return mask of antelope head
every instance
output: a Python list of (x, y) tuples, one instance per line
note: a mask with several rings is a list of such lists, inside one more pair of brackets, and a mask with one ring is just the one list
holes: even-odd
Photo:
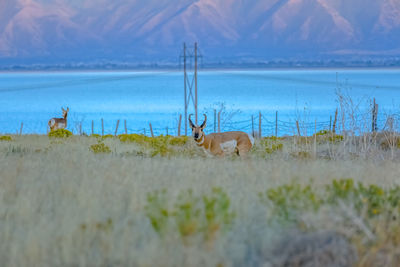
[(66, 119), (67, 119), (67, 116), (69, 111), (69, 107), (68, 106), (66, 110), (65, 110), (62, 108), (61, 107), (63, 114), (63, 118)]
[(205, 118), (204, 122), (199, 126), (194, 124), (191, 119), (192, 114), (190, 114), (189, 117), (189, 123), (192, 130), (192, 135), (195, 141), (200, 141), (205, 135), (203, 131), (206, 126), (207, 116), (204, 114), (203, 114)]

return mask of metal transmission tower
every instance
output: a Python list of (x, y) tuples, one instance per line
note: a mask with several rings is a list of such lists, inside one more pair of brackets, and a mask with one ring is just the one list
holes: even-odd
[[(195, 123), (198, 124), (198, 91), (197, 78), (198, 62), (198, 58), (203, 58), (198, 52), (197, 41), (194, 45), (193, 50), (188, 50), (185, 42), (183, 45), (183, 53), (180, 57), (181, 61), (183, 58), (184, 74), (184, 102), (185, 118), (184, 116), (185, 122), (185, 135), (187, 135), (188, 115), (188, 111), (191, 101), (194, 107), (195, 115)], [(188, 64), (191, 69), (194, 58), (194, 69), (192, 69), (192, 75), (190, 80), (188, 73)], [(193, 92), (193, 84), (194, 86), (194, 95)], [(188, 61), (189, 59), (189, 65)]]

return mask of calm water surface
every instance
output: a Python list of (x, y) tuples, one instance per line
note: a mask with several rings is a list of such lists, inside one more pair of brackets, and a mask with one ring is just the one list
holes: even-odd
[[(15, 133), (24, 122), (23, 133), (46, 133), (48, 118), (61, 117), (61, 106), (70, 108), (68, 129), (77, 132), (79, 123), (82, 123), (83, 131), (90, 133), (93, 119), (96, 133), (101, 131), (101, 118), (104, 118), (105, 133), (113, 133), (117, 119), (121, 120), (118, 133), (124, 132), (123, 121), (126, 120), (129, 132), (148, 133), (148, 125), (151, 121), (156, 134), (165, 134), (168, 126), (169, 134), (176, 134), (179, 114), (183, 114), (183, 74), (179, 72), (166, 72), (42, 72), (20, 73), (0, 73), (0, 133)], [(310, 127), (317, 121), (317, 127), (321, 129), (328, 126), (330, 118), (338, 104), (337, 90), (351, 97), (361, 113), (367, 112), (371, 98), (375, 97), (379, 106), (380, 114), (397, 113), (400, 106), (400, 70), (284, 70), (252, 71), (200, 71), (198, 76), (199, 98), (199, 112), (209, 114), (208, 133), (214, 130), (214, 109), (219, 109), (223, 103), (225, 109), (223, 113), (223, 130), (244, 130), (250, 132), (252, 128), (251, 116), (254, 116), (255, 127), (258, 127), (258, 115), (260, 111), (263, 115), (262, 124), (264, 134), (273, 134), (275, 126), (275, 112), (278, 111), (279, 134), (290, 134), (293, 129), (296, 118), (309, 123)]]

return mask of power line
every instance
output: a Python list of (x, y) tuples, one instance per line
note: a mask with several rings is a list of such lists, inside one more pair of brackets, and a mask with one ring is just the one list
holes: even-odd
[[(136, 75), (128, 75), (120, 77), (112, 76), (114, 77), (109, 77), (91, 78), (74, 80), (70, 80), (50, 83), (46, 83), (24, 86), (19, 86), (4, 88), (0, 88), (0, 93), (5, 92), (21, 91), (34, 90), (46, 89), (64, 87), (75, 86), (80, 85), (105, 83), (118, 81), (135, 79), (140, 78), (150, 77), (154, 77), (147, 73), (146, 74)], [(154, 72), (153, 74), (157, 73), (157, 75), (165, 75), (171, 72)]]

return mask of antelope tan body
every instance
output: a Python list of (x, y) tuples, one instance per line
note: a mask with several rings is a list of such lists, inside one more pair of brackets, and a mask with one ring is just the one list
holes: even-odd
[(63, 117), (64, 118), (53, 118), (49, 120), (48, 124), (50, 128), (51, 132), (52, 131), (60, 129), (63, 129), (67, 127), (67, 119), (69, 108), (66, 109), (68, 110), (64, 110), (62, 107)]
[(214, 133), (207, 135), (202, 131), (205, 127), (207, 119), (205, 114), (205, 120), (201, 126), (194, 125), (191, 120), (189, 115), (189, 123), (192, 129), (192, 134), (197, 145), (203, 148), (207, 154), (215, 156), (223, 156), (228, 155), (234, 153), (241, 156), (245, 156), (251, 149), (254, 143), (254, 138), (250, 135), (244, 132), (239, 131), (235, 131), (219, 133)]
[(228, 155), (234, 153), (243, 156), (247, 154), (251, 149), (254, 143), (253, 137), (244, 132), (238, 131), (231, 131), (233, 132), (213, 133), (208, 135), (204, 135), (200, 140), (196, 141), (197, 145), (203, 148), (208, 154), (212, 155), (221, 156)]

